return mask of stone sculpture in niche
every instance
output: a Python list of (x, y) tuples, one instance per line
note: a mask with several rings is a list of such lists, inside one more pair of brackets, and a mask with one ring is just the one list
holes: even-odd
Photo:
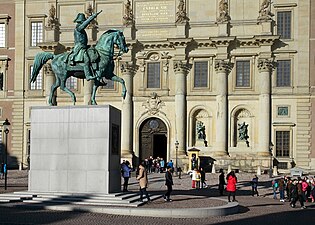
[(248, 133), (248, 126), (250, 125), (246, 124), (245, 123), (244, 121), (243, 123), (239, 124), (238, 125), (239, 136), (239, 140), (244, 141), (246, 142), (247, 146), (248, 147), (249, 147), (249, 143), (248, 138), (249, 138)]

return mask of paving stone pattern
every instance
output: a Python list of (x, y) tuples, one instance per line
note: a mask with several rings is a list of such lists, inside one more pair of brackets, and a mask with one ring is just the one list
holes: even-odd
[[(293, 209), (289, 206), (288, 202), (282, 203), (277, 200), (272, 199), (271, 183), (271, 179), (266, 175), (259, 176), (259, 189), (260, 197), (251, 197), (251, 187), (249, 182), (254, 174), (237, 174), (238, 181), (237, 199), (240, 205), (240, 213), (227, 216), (220, 216), (198, 219), (158, 218), (100, 214), (81, 212), (73, 212), (25, 209), (16, 207), (17, 203), (4, 206), (0, 204), (0, 224), (9, 224), (13, 225), (18, 224), (71, 224), (85, 224), (90, 225), (107, 224), (124, 225), (131, 224), (148, 225), (163, 224), (168, 225), (172, 224), (189, 225), (195, 224), (202, 225), (210, 224), (225, 225), (253, 225), (262, 225), (273, 224), (282, 225), (313, 224), (315, 219), (315, 203), (306, 203), (307, 209), (302, 210), (298, 207)], [(212, 205), (223, 204), (221, 201), (210, 203), (206, 200), (209, 197), (218, 197), (217, 185), (218, 174), (207, 174), (207, 182), (209, 186), (207, 189), (197, 190), (192, 190), (190, 177), (187, 175), (183, 175), (181, 180), (174, 176), (174, 183), (173, 202), (163, 202), (162, 198), (140, 207), (150, 207), (154, 208), (165, 207), (171, 207), (175, 208), (184, 207), (190, 207), (194, 208)], [(8, 178), (8, 192), (27, 190), (27, 171), (9, 171)], [(156, 192), (164, 193), (166, 189), (164, 182), (164, 174), (149, 174), (149, 193)], [(129, 191), (138, 191), (138, 185), (133, 176), (130, 181)], [(4, 193), (3, 189), (4, 181), (0, 179), (0, 193)], [(226, 199), (226, 195), (221, 198)]]

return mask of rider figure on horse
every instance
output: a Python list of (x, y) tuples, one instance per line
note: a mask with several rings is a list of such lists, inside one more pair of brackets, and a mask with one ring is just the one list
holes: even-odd
[(102, 13), (102, 9), (101, 11), (92, 15), (86, 19), (85, 15), (83, 13), (79, 13), (74, 21), (75, 22), (77, 23), (76, 27), (74, 30), (74, 36), (75, 44), (73, 49), (69, 56), (70, 65), (74, 66), (76, 62), (84, 62), (83, 65), (84, 73), (87, 80), (95, 79), (97, 77), (92, 75), (93, 71), (91, 69), (91, 64), (89, 55), (87, 53), (88, 45), (88, 37), (86, 32), (85, 29), (89, 24), (92, 20), (96, 18), (98, 14)]

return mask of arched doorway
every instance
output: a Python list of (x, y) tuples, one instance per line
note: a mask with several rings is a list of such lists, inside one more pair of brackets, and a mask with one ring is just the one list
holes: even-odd
[(162, 120), (153, 117), (146, 120), (141, 124), (140, 129), (140, 146), (139, 157), (140, 161), (151, 156), (155, 158), (159, 157), (165, 159), (163, 160), (167, 160), (167, 129), (165, 124)]

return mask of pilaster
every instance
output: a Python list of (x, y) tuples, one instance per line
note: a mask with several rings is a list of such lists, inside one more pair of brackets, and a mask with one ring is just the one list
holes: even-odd
[(176, 85), (175, 83), (175, 119), (176, 117), (175, 124), (175, 137), (179, 144), (178, 149), (178, 154), (181, 155), (186, 154), (186, 120), (186, 77), (188, 70), (188, 66), (180, 60), (175, 60), (177, 61), (173, 61), (173, 64), (175, 76)]
[(272, 59), (259, 59), (258, 61), (259, 81), (260, 85), (259, 106), (259, 143), (258, 154), (262, 156), (269, 156), (270, 154), (271, 132), (271, 114), (270, 116), (271, 110), (271, 72), (274, 66)]
[(133, 147), (132, 142), (133, 138), (132, 133), (133, 135), (133, 104), (132, 100), (133, 94), (133, 75), (135, 71), (133, 64), (129, 61), (120, 61), (122, 76), (125, 81), (125, 83), (127, 91), (125, 99), (123, 100), (122, 109), (122, 130), (125, 132), (122, 132), (121, 153), (122, 158), (126, 159), (130, 161), (131, 161), (133, 152)]
[(227, 76), (231, 69), (231, 67), (230, 63), (224, 60), (217, 60), (215, 63), (215, 70), (217, 74), (216, 79), (217, 80), (216, 84), (217, 90), (216, 101), (217, 105), (216, 124), (216, 155), (226, 155), (227, 153), (227, 140), (228, 130), (227, 126), (228, 116), (227, 93)]

